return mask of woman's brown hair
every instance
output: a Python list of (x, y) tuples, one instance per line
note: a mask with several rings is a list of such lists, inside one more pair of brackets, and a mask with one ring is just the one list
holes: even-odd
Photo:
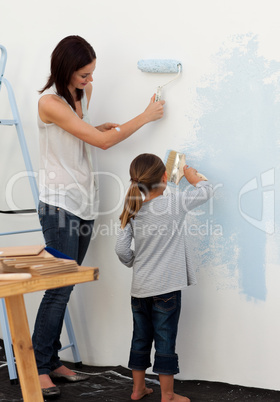
[(125, 199), (123, 212), (120, 216), (121, 226), (123, 229), (132, 217), (133, 220), (143, 204), (142, 194), (148, 197), (149, 192), (156, 188), (160, 185), (162, 177), (166, 169), (165, 165), (159, 157), (153, 154), (144, 153), (136, 157), (132, 162), (130, 166), (130, 170), (131, 184), (126, 195)]
[[(74, 72), (91, 63), (96, 59), (96, 54), (93, 48), (86, 40), (79, 36), (72, 35), (66, 37), (59, 42), (53, 51), (51, 57), (51, 72), (48, 80), (43, 89), (38, 92), (41, 94), (55, 83), (57, 94), (65, 98), (65, 99), (75, 111), (75, 105), (74, 100), (68, 88), (72, 76)], [(77, 100), (81, 100), (83, 91), (80, 89), (76, 89)]]

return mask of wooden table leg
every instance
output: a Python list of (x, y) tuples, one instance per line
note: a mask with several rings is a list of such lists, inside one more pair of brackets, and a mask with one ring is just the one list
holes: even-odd
[(19, 295), (15, 296), (10, 296), (5, 298), (8, 319), (10, 327), (11, 335), (18, 372), (24, 402), (42, 402), (44, 401), (39, 381), (38, 373), (31, 339), (23, 295)]

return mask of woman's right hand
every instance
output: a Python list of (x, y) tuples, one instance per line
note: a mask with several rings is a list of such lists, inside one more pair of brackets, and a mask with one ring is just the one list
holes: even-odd
[(146, 116), (148, 121), (154, 121), (159, 119), (163, 117), (164, 111), (164, 107), (162, 106), (166, 103), (164, 102), (166, 101), (162, 100), (155, 102), (155, 97), (156, 97), (155, 93), (152, 97), (148, 106), (145, 110), (144, 113)]

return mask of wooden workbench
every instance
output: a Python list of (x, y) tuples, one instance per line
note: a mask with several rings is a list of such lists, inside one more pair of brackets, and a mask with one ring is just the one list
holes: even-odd
[(24, 294), (39, 291), (82, 283), (97, 280), (99, 275), (99, 268), (79, 267), (77, 272), (49, 275), (35, 276), (30, 279), (17, 281), (0, 281), (0, 298), (5, 298), (5, 300), (11, 335), (21, 388), (24, 402), (44, 402), (39, 381), (38, 373), (34, 354), (24, 300)]

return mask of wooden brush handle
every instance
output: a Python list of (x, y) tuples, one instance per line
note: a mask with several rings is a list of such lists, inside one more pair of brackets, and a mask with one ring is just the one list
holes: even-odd
[(202, 180), (207, 181), (208, 179), (202, 174), (197, 172), (197, 174)]
[(20, 280), (29, 279), (33, 276), (29, 273), (3, 273), (5, 274), (0, 274), (0, 280)]

